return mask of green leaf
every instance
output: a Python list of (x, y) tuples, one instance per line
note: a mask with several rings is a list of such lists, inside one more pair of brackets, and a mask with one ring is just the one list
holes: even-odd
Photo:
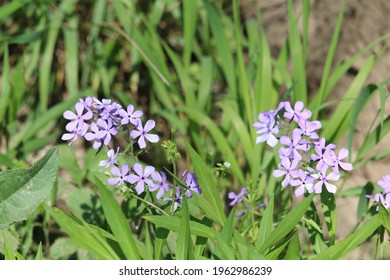
[[(336, 25), (333, 34), (330, 44), (325, 63), (324, 69), (322, 74), (320, 87), (312, 102), (313, 104), (309, 107), (313, 109), (320, 106), (325, 101), (327, 96), (327, 92), (329, 92), (329, 80), (330, 72), (333, 62), (336, 51), (337, 43), (338, 43), (341, 30), (343, 15), (346, 1), (343, 0), (340, 9), (339, 7), (339, 12)], [(318, 112), (319, 111), (315, 111), (313, 118), (317, 118)]]
[[(170, 230), (174, 232), (179, 232), (180, 228), (180, 219), (176, 217), (172, 216), (170, 217), (164, 216), (144, 216), (143, 218), (148, 221), (158, 226), (159, 227), (164, 228)], [(207, 226), (194, 221), (190, 221), (189, 223), (190, 229), (191, 234), (204, 237), (210, 239), (215, 240), (217, 237), (217, 232), (214, 228), (210, 227)]]
[(273, 229), (273, 224), (274, 204), (274, 194), (270, 196), (268, 205), (267, 205), (262, 218), (259, 229), (256, 242), (255, 244), (256, 248), (260, 249), (263, 246), (270, 236)]
[(115, 237), (106, 232), (100, 228), (94, 227), (85, 223), (83, 224), (78, 222), (60, 210), (55, 208), (51, 208), (46, 206), (45, 209), (55, 220), (60, 226), (62, 230), (70, 236), (71, 240), (79, 246), (86, 249), (100, 259), (107, 260), (118, 260), (119, 258), (116, 253), (109, 244), (111, 241), (115, 241)]
[(386, 209), (382, 204), (383, 203), (379, 203), (379, 217), (381, 224), (385, 227), (388, 232), (389, 234), (390, 232), (390, 215), (389, 210)]
[(306, 74), (305, 67), (306, 63), (304, 55), (304, 49), (298, 30), (297, 21), (294, 15), (294, 10), (293, 5), (291, 0), (288, 0), (288, 11), (289, 33), (288, 40), (290, 49), (290, 53), (292, 61), (294, 73), (294, 80), (297, 81), (296, 90), (292, 96), (294, 101), (303, 101), (306, 105), (307, 99), (307, 87)]
[(57, 178), (58, 166), (58, 148), (53, 148), (48, 151), (44, 157), (34, 164), (32, 168), (28, 169), (17, 169), (0, 172), (0, 213), (3, 213), (0, 217), (0, 229), (6, 229), (12, 223), (23, 220), (28, 218), (29, 214), (33, 212), (40, 204), (49, 198), (53, 186)]
[(183, 57), (184, 65), (187, 70), (190, 63), (191, 55), (197, 24), (196, 22), (197, 18), (197, 0), (183, 0), (183, 30), (184, 44)]
[(383, 137), (389, 133), (390, 129), (390, 116), (389, 116), (383, 121), (383, 125), (379, 124), (365, 139), (362, 145), (359, 149), (356, 159), (356, 162), (360, 161), (366, 154), (370, 152), (372, 148), (373, 148), (381, 141)]
[(232, 243), (233, 234), (234, 226), (233, 221), (234, 223), (234, 211), (231, 211), (223, 227), (222, 231), (219, 236), (223, 243), (222, 242), (218, 242), (212, 254), (219, 257), (219, 259), (222, 259), (223, 246), (221, 245), (226, 244), (228, 245)]
[(181, 213), (182, 216), (180, 222), (180, 227), (178, 235), (178, 237), (176, 245), (176, 260), (186, 260), (191, 259), (190, 254), (192, 247), (189, 219), (189, 215), (188, 204), (186, 199), (184, 199), (182, 204)]
[(44, 260), (43, 256), (42, 247), (42, 242), (39, 243), (39, 244), (35, 258), (35, 260)]
[(271, 234), (259, 251), (262, 254), (274, 244), (279, 241), (290, 233), (301, 219), (304, 214), (309, 207), (311, 202), (313, 199), (315, 194), (313, 193), (297, 205), (293, 207), (293, 208), (282, 220)]
[[(352, 110), (352, 114), (351, 121), (348, 132), (348, 150), (352, 152), (352, 147), (353, 137), (355, 132), (356, 126), (357, 121), (360, 114), (363, 110), (364, 106), (368, 103), (369, 100), (378, 89), (379, 91), (382, 95), (385, 91), (385, 89), (384, 88), (374, 84), (370, 84), (365, 87), (364, 87), (360, 93), (358, 98), (356, 100)], [(351, 152), (349, 155), (349, 160), (351, 160)]]
[(284, 257), (285, 260), (299, 260), (301, 259), (300, 254), (300, 249), (298, 232), (297, 231), (291, 239), (288, 246), (286, 253)]
[(211, 206), (216, 215), (217, 221), (221, 225), (225, 223), (226, 217), (225, 218), (223, 203), (220, 197), (219, 192), (210, 169), (203, 161), (193, 148), (189, 145), (187, 145), (187, 150), (190, 156), (195, 173), (198, 179), (199, 185), (202, 190), (204, 197)]
[(365, 223), (360, 229), (353, 233), (343, 240), (339, 242), (318, 254), (314, 259), (321, 260), (335, 260), (339, 259), (347, 253), (358, 246), (371, 236), (381, 224), (380, 217), (376, 215)]
[(51, 244), (49, 252), (49, 256), (52, 258), (57, 260), (62, 259), (67, 259), (72, 255), (76, 253), (79, 248), (79, 246), (69, 238), (67, 236), (66, 238), (62, 237), (56, 239), (53, 244)]
[(328, 192), (329, 191), (323, 191), (321, 194), (321, 199), (324, 218), (325, 221), (327, 226), (329, 237), (329, 243), (330, 245), (334, 245), (336, 236), (336, 205), (335, 198), (333, 194)]
[(5, 260), (15, 260), (15, 256), (14, 252), (10, 246), (9, 245), (7, 239), (6, 239), (4, 234), (3, 233), (4, 249)]
[(137, 248), (128, 222), (118, 203), (115, 199), (112, 193), (107, 188), (100, 180), (99, 178), (96, 178), (97, 184), (99, 191), (104, 213), (108, 223), (122, 250), (125, 255), (127, 259), (141, 259)]

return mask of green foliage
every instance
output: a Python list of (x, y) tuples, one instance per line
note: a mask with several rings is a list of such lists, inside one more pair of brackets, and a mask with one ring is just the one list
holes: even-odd
[(58, 148), (53, 148), (48, 151), (44, 157), (37, 162), (29, 169), (18, 169), (0, 172), (0, 209), (2, 214), (0, 220), (0, 229), (7, 229), (12, 223), (29, 218), (30, 214), (42, 203), (48, 200), (57, 178), (58, 162)]

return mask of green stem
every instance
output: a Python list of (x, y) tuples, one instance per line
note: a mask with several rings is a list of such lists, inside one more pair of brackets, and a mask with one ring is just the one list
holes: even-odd
[[(177, 178), (173, 177), (173, 188), (171, 190), (171, 214), (173, 214), (175, 209), (174, 208), (175, 199), (176, 193), (176, 179)], [(177, 170), (176, 163), (177, 162), (173, 161), (173, 174), (176, 175)]]
[(136, 194), (132, 194), (134, 197), (147, 205), (150, 206), (163, 214), (167, 216), (171, 216), (170, 215), (159, 207), (148, 201), (147, 201), (140, 197), (135, 195)]

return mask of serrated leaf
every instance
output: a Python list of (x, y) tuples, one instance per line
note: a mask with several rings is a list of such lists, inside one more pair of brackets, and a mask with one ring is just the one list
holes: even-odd
[(58, 148), (53, 148), (48, 151), (44, 157), (34, 164), (32, 168), (28, 169), (17, 169), (4, 171), (0, 173), (0, 213), (3, 213), (0, 217), (0, 229), (6, 229), (12, 223), (23, 220), (28, 218), (28, 215), (34, 211), (40, 204), (49, 198), (53, 185), (57, 179), (58, 165)]

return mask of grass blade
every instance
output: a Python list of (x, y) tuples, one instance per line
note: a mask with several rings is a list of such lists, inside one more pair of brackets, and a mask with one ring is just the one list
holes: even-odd
[(293, 207), (293, 209), (289, 212), (272, 232), (270, 236), (265, 242), (259, 251), (262, 254), (274, 244), (279, 241), (290, 233), (296, 225), (301, 219), (304, 214), (309, 207), (311, 202), (313, 199), (315, 194), (313, 193), (297, 205)]
[(127, 259), (141, 259), (137, 248), (128, 222), (118, 203), (115, 199), (113, 195), (107, 188), (104, 184), (101, 183), (100, 179), (96, 176), (97, 187), (98, 187), (102, 204), (104, 213), (108, 223), (121, 248)]
[(220, 197), (219, 192), (210, 169), (204, 162), (202, 159), (190, 145), (187, 145), (187, 151), (190, 156), (195, 173), (198, 179), (199, 185), (201, 188), (204, 196), (216, 213), (220, 224), (224, 224), (226, 218), (224, 212), (224, 204)]

